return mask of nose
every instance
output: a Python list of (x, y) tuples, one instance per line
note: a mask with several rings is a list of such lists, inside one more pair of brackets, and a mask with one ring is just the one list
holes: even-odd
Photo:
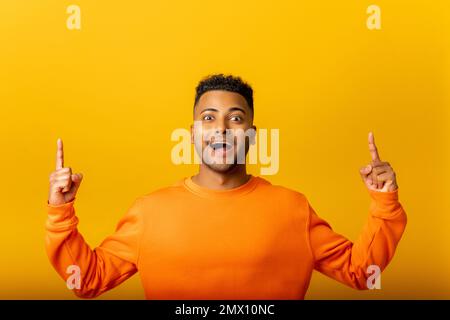
[(224, 128), (216, 128), (215, 133), (217, 135), (223, 134), (224, 136), (226, 133), (226, 129)]
[(221, 134), (225, 135), (226, 133), (227, 125), (225, 119), (221, 119), (223, 120), (218, 123), (217, 122), (217, 127), (215, 129), (215, 134)]

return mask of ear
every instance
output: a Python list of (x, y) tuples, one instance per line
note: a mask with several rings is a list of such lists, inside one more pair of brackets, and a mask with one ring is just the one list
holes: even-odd
[(255, 131), (251, 131), (254, 133), (250, 136), (250, 145), (254, 145), (256, 142), (256, 135), (257, 127), (254, 125), (252, 125), (252, 129)]
[(192, 123), (190, 127), (191, 139), (191, 144), (194, 144), (194, 126)]

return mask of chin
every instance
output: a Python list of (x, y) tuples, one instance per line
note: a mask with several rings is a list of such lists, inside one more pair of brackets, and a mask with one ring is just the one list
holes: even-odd
[(231, 171), (237, 166), (234, 162), (233, 164), (207, 164), (208, 167), (212, 170), (219, 173), (226, 173)]

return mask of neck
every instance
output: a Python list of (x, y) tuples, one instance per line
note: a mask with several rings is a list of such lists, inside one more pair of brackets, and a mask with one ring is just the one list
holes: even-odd
[(247, 175), (246, 168), (245, 164), (239, 164), (232, 169), (228, 172), (220, 173), (222, 172), (217, 172), (202, 163), (199, 167), (199, 173), (191, 178), (193, 182), (203, 187), (210, 189), (230, 189), (238, 187), (246, 183), (250, 179), (251, 175)]

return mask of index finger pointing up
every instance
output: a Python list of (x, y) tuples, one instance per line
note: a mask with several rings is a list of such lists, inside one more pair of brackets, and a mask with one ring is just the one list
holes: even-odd
[(380, 162), (381, 161), (378, 153), (376, 145), (375, 146), (374, 136), (372, 132), (369, 132), (368, 140), (369, 144), (369, 150), (371, 154), (372, 160), (372, 161), (376, 162)]
[(61, 139), (59, 138), (58, 137), (57, 144), (56, 163), (56, 169), (59, 169), (63, 168), (64, 164), (64, 158), (63, 147), (63, 143)]

